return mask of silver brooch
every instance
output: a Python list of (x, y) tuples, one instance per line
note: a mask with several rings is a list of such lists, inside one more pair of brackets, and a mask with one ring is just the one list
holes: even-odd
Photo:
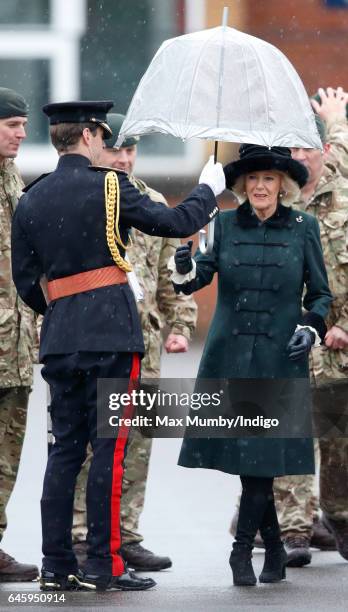
[(303, 222), (303, 218), (301, 215), (296, 217), (296, 221), (299, 223), (302, 223)]

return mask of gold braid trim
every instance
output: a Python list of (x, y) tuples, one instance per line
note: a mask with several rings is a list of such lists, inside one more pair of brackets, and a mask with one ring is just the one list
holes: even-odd
[[(110, 170), (105, 176), (104, 186), (106, 214), (106, 231), (107, 243), (112, 257), (117, 266), (122, 270), (126, 272), (132, 271), (132, 267), (130, 263), (125, 260), (120, 254), (117, 243), (126, 250), (128, 248), (122, 242), (119, 230), (120, 200), (120, 192), (118, 178), (116, 173)], [(116, 209), (116, 218), (115, 215), (115, 207)]]

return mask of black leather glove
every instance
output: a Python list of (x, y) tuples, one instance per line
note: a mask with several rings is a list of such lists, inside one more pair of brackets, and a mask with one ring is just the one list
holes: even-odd
[(191, 239), (188, 243), (177, 248), (175, 253), (174, 258), (176, 269), (179, 274), (186, 274), (190, 272), (193, 267), (191, 255), (191, 251), (193, 242)]
[(292, 360), (296, 360), (301, 358), (304, 356), (309, 354), (311, 348), (315, 341), (315, 336), (313, 332), (308, 329), (300, 329), (294, 333), (289, 342), (287, 348), (289, 352), (289, 358)]

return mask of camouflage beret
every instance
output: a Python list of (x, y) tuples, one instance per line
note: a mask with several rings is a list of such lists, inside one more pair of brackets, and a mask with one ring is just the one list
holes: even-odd
[(0, 87), (0, 119), (3, 119), (16, 116), (26, 117), (28, 114), (28, 106), (24, 98), (19, 94), (13, 90), (8, 88)]
[[(112, 136), (109, 140), (105, 142), (106, 148), (114, 148), (123, 122), (125, 118), (125, 115), (113, 113), (108, 113), (107, 118), (108, 123), (112, 130)], [(124, 148), (136, 145), (140, 140), (138, 136), (133, 137), (129, 137), (125, 139), (121, 145), (121, 148)]]

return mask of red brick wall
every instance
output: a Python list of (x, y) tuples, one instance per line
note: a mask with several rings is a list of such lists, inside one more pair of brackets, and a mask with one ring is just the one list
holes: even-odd
[(283, 51), (296, 68), (309, 92), (315, 92), (318, 87), (335, 86), (341, 85), (348, 89), (348, 73), (347, 69), (348, 51), (348, 7), (339, 9), (328, 7), (323, 0), (243, 0), (244, 21), (243, 28), (247, 33), (257, 36), (273, 44)]

